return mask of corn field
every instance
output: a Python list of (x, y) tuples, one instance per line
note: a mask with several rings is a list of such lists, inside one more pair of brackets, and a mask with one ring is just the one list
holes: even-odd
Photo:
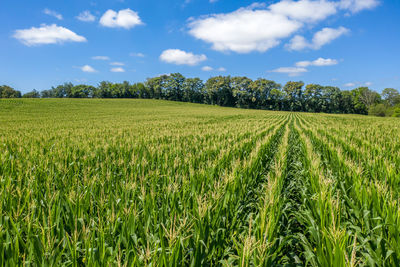
[(393, 118), (378, 118), (354, 115), (337, 115), (249, 110), (152, 100), (39, 99), (33, 100), (14, 100), (0, 100), (0, 266), (282, 266), (400, 266), (400, 120)]

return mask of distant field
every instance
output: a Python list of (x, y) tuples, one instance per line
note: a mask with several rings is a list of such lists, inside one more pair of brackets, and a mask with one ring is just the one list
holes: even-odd
[(0, 265), (69, 266), (87, 265), (92, 266), (126, 265), (131, 266), (213, 266), (217, 265), (262, 266), (293, 264), (316, 266), (400, 266), (400, 120), (396, 118), (378, 118), (362, 116), (296, 113), (238, 109), (154, 100), (38, 99), (0, 100)]

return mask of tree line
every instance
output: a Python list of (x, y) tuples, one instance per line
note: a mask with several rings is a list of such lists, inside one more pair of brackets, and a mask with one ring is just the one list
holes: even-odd
[(204, 82), (198, 78), (186, 78), (180, 73), (167, 74), (147, 79), (144, 83), (139, 82), (132, 84), (126, 81), (119, 83), (115, 83), (104, 81), (99, 83), (97, 87), (83, 84), (75, 85), (71, 83), (65, 83), (40, 92), (35, 90), (24, 94), (6, 85), (0, 87), (0, 98), (129, 98), (158, 99), (207, 104), (231, 107), (287, 111), (319, 112), (330, 113), (355, 114), (367, 114), (379, 116), (400, 116), (400, 94), (396, 89), (387, 88), (380, 94), (366, 87), (359, 87), (353, 90), (343, 91), (333, 86), (324, 86), (317, 84), (310, 84), (306, 85), (300, 81), (289, 81), (284, 86), (271, 80), (261, 78), (254, 80), (244, 77), (218, 76), (210, 78)]

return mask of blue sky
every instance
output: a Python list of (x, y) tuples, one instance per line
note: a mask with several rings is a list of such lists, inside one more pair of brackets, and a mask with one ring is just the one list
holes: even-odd
[(116, 82), (128, 81), (133, 82), (143, 81), (147, 78), (168, 73), (179, 72), (188, 77), (199, 77), (203, 79), (217, 75), (247, 76), (254, 79), (260, 77), (274, 80), (281, 83), (291, 80), (301, 80), (307, 83), (318, 83), (348, 89), (366, 85), (377, 91), (390, 87), (400, 89), (400, 1), (366, 0), (277, 0), (273, 1), (181, 0), (143, 0), (39, 1), (1, 0), (0, 7), (0, 84), (7, 84), (25, 93), (33, 89), (43, 90), (65, 82), (82, 83), (95, 85), (104, 80)]

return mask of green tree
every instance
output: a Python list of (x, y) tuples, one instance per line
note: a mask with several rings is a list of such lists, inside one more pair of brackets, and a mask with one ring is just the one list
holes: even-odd
[(0, 98), (20, 98), (21, 96), (21, 92), (12, 88), (12, 87), (5, 85), (1, 86), (0, 87)]
[(71, 98), (86, 98), (91, 97), (94, 91), (95, 91), (95, 87), (88, 85), (80, 84), (82, 85), (77, 85), (71, 88)]
[(205, 84), (206, 96), (206, 100), (208, 104), (214, 104), (222, 106), (235, 106), (235, 99), (232, 93), (232, 90), (230, 84), (230, 76), (215, 76), (217, 77), (212, 77), (207, 80)]
[(322, 92), (323, 94), (323, 86), (316, 84), (308, 84), (304, 92), (305, 110), (305, 111), (312, 112), (321, 112), (323, 109), (324, 104), (323, 103)]
[(251, 87), (252, 81), (252, 80), (246, 77), (232, 77), (230, 80), (230, 85), (232, 92), (233, 97), (235, 98), (235, 103), (237, 107), (246, 108), (250, 108), (255, 106), (254, 102), (258, 101)]
[(339, 109), (339, 113), (343, 113), (347, 114), (351, 113), (355, 113), (353, 98), (353, 93), (350, 91), (343, 91), (341, 92), (342, 96), (340, 103)]
[(371, 90), (367, 87), (361, 87), (359, 88), (358, 88), (360, 93), (359, 96), (361, 102), (364, 103), (367, 108), (368, 108), (375, 104), (379, 103), (381, 99), (379, 94), (378, 93)]
[(71, 83), (65, 83), (62, 85), (58, 85), (57, 87), (53, 87), (49, 90), (47, 98), (48, 97), (59, 98), (70, 97), (71, 93), (71, 89), (73, 88), (73, 84)]
[(284, 110), (284, 98), (285, 96), (282, 90), (275, 88), (270, 91), (270, 94), (271, 106), (274, 106), (270, 109), (277, 110)]
[(285, 94), (285, 109), (292, 111), (302, 111), (303, 109), (302, 86), (303, 88), (304, 84), (304, 83), (300, 81), (301, 82), (296, 82), (290, 81), (285, 84), (283, 90)]
[[(107, 81), (102, 81), (98, 86), (98, 87), (94, 89), (93, 94), (92, 96), (96, 98), (111, 98), (112, 96), (112, 83)], [(67, 97), (71, 97), (73, 96), (69, 96)]]
[(338, 87), (328, 86), (324, 86), (322, 92), (322, 106), (321, 110), (324, 112), (329, 113), (340, 113), (340, 106), (342, 95), (340, 90)]
[(399, 92), (395, 89), (391, 88), (387, 88), (383, 90), (381, 96), (382, 94), (382, 97), (386, 103), (387, 105), (392, 106), (397, 105), (395, 104), (400, 104), (400, 96)]
[(357, 114), (362, 114), (367, 115), (368, 113), (368, 108), (364, 102), (364, 101), (361, 100), (362, 89), (360, 88), (356, 88), (351, 91), (352, 95), (353, 112)]
[(371, 106), (369, 109), (368, 114), (371, 115), (375, 116), (384, 117), (386, 116), (387, 109), (385, 105), (383, 104), (378, 104)]
[(393, 117), (400, 117), (400, 106), (395, 108), (393, 113), (392, 116)]
[(185, 78), (182, 74), (178, 73), (173, 73), (169, 75), (168, 74), (165, 84), (165, 99), (170, 100), (177, 101), (181, 101), (183, 96), (183, 84), (185, 80)]
[(36, 90), (35, 89), (30, 92), (26, 93), (23, 95), (21, 96), (24, 98), (40, 98), (40, 93)]
[(275, 109), (276, 100), (273, 98), (272, 91), (276, 90), (280, 91), (282, 86), (279, 84), (273, 81), (261, 78), (259, 78), (251, 83), (250, 86), (249, 85), (252, 95), (252, 99), (256, 98), (256, 108), (267, 109)]
[(145, 81), (145, 86), (147, 91), (146, 96), (140, 98), (147, 98), (164, 99), (165, 97), (164, 93), (165, 89), (165, 85), (168, 79), (168, 75), (163, 75), (156, 77), (152, 78), (148, 78), (146, 82)]
[(189, 78), (185, 79), (182, 86), (183, 96), (182, 101), (188, 102), (199, 103), (203, 103), (204, 99), (204, 85), (201, 79), (197, 78)]

